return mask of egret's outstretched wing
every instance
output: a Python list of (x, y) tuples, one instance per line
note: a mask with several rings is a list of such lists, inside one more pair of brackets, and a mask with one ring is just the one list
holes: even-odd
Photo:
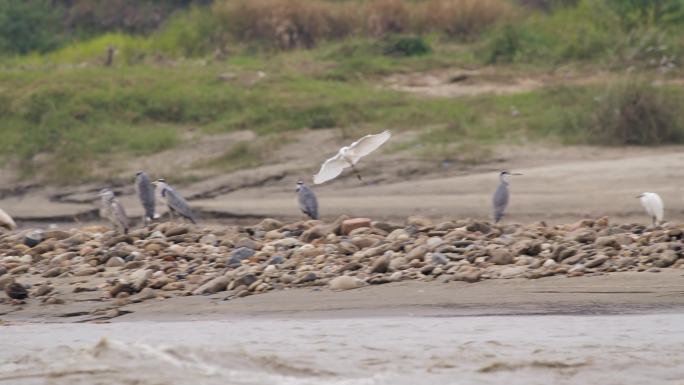
[(13, 230), (17, 227), (14, 221), (6, 212), (1, 209), (0, 210), (0, 227), (4, 227), (8, 229), (9, 230)]
[(387, 130), (379, 134), (375, 134), (367, 135), (350, 145), (349, 150), (347, 154), (355, 165), (359, 159), (371, 153), (377, 149), (388, 140), (390, 139), (391, 133)]
[(320, 184), (335, 178), (336, 177), (341, 174), (343, 170), (347, 167), (349, 167), (349, 163), (345, 161), (339, 153), (338, 154), (324, 162), (319, 171), (314, 177), (313, 180), (315, 184)]
[(169, 187), (164, 190), (164, 195), (167, 200), (168, 206), (180, 215), (191, 221), (192, 223), (196, 223), (194, 215), (191, 209), (188, 204), (183, 197), (179, 195), (176, 191)]

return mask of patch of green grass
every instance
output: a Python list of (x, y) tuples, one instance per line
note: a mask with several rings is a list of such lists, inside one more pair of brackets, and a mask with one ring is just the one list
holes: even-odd
[(620, 82), (607, 88), (596, 86), (557, 87), (524, 93), (497, 96), (492, 95), (460, 100), (465, 112), (449, 123), (426, 131), (416, 142), (436, 150), (439, 155), (439, 148), (449, 148), (453, 144), (469, 144), (523, 143), (531, 141), (549, 141), (567, 144), (618, 145), (645, 145), (681, 143), (684, 139), (684, 125), (677, 112), (684, 108), (684, 91), (678, 88)]
[[(684, 50), (684, 46), (680, 37), (682, 32), (681, 23), (625, 23), (625, 17), (636, 17), (640, 13), (632, 8), (626, 13), (621, 13), (622, 7), (617, 4), (630, 1), (606, 1), (580, 0), (576, 6), (561, 7), (550, 13), (532, 14), (523, 20), (501, 25), (492, 31), (484, 40), (479, 50), (481, 59), (488, 63), (552, 63), (558, 65), (563, 63), (587, 61), (620, 68), (635, 67), (658, 68), (678, 60)], [(634, 1), (645, 4), (646, 9), (650, 9), (647, 2)], [(647, 18), (651, 16), (644, 14), (639, 17)]]

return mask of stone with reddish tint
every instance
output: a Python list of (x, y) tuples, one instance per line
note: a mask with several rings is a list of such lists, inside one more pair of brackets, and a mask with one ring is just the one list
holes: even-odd
[(341, 225), (341, 232), (343, 235), (347, 235), (353, 230), (358, 228), (367, 227), (371, 227), (371, 219), (367, 218), (354, 218), (348, 219), (343, 221)]

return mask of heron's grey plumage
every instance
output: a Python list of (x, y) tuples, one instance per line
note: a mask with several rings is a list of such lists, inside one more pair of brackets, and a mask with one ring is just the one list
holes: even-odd
[(501, 220), (505, 213), (509, 199), (508, 182), (502, 181), (497, 188), (494, 194), (493, 199), (494, 220), (496, 224)]
[(317, 199), (315, 195), (311, 189), (302, 182), (300, 180), (297, 184), (298, 201), (301, 211), (308, 216), (313, 219), (319, 219), (318, 210), (318, 204)]
[(499, 185), (495, 191), (492, 201), (493, 205), (493, 218), (495, 223), (497, 223), (502, 219), (504, 215), (509, 202), (509, 186), (508, 177), (512, 175), (521, 175), (523, 174), (515, 173), (513, 174), (507, 171), (502, 171), (499, 176), (500, 181)]
[(162, 200), (166, 203), (169, 210), (172, 214), (176, 213), (192, 222), (194, 224), (196, 224), (196, 220), (194, 214), (185, 199), (162, 179), (155, 181), (158, 194)]
[(143, 171), (139, 171), (136, 175), (135, 186), (138, 197), (144, 209), (144, 223), (146, 224), (152, 221), (155, 217), (155, 190), (151, 183), (148, 175)]
[(127, 234), (129, 225), (126, 213), (123, 207), (112, 191), (109, 189), (102, 189), (100, 193), (102, 204), (101, 214), (107, 219), (116, 227), (118, 231), (124, 234)]

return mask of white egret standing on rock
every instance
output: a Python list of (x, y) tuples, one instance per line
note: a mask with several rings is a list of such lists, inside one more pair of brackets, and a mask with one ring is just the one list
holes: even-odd
[(297, 183), (296, 193), (297, 192), (298, 203), (300, 208), (303, 213), (307, 215), (312, 219), (319, 219), (318, 210), (318, 204), (317, 199), (313, 191), (300, 180)]
[(124, 234), (127, 234), (129, 225), (127, 216), (123, 207), (115, 196), (112, 190), (105, 188), (100, 191), (99, 195), (101, 198), (102, 204), (101, 215), (107, 219), (116, 227), (118, 231)]
[(663, 202), (661, 198), (658, 194), (650, 192), (645, 192), (637, 196), (647, 213), (651, 218), (654, 227), (663, 221), (664, 213), (664, 206)]
[(177, 214), (195, 224), (197, 223), (194, 215), (186, 200), (162, 179), (159, 179), (152, 184), (155, 186), (157, 194), (163, 202), (165, 202), (173, 219), (173, 213)]
[(354, 170), (359, 180), (361, 180), (361, 176), (355, 165), (361, 158), (369, 154), (377, 149), (391, 137), (391, 133), (387, 130), (379, 134), (367, 135), (348, 146), (342, 147), (334, 157), (330, 158), (324, 162), (319, 171), (314, 177), (314, 184), (320, 184), (335, 178), (340, 175), (345, 168), (350, 167)]
[(155, 211), (155, 190), (151, 183), (148, 175), (143, 171), (139, 171), (136, 173), (135, 188), (140, 201), (144, 209), (143, 220), (144, 224), (149, 224), (152, 220), (156, 218)]
[(511, 173), (505, 170), (499, 174), (500, 183), (497, 188), (493, 196), (493, 219), (497, 224), (505, 214), (506, 209), (509, 201), (509, 195), (510, 195), (508, 187), (509, 185), (509, 180), (508, 180), (511, 175), (524, 175), (519, 173)]
[(16, 224), (12, 218), (12, 217), (7, 214), (4, 210), (0, 209), (0, 227), (3, 227), (10, 231), (15, 229), (16, 228)]

